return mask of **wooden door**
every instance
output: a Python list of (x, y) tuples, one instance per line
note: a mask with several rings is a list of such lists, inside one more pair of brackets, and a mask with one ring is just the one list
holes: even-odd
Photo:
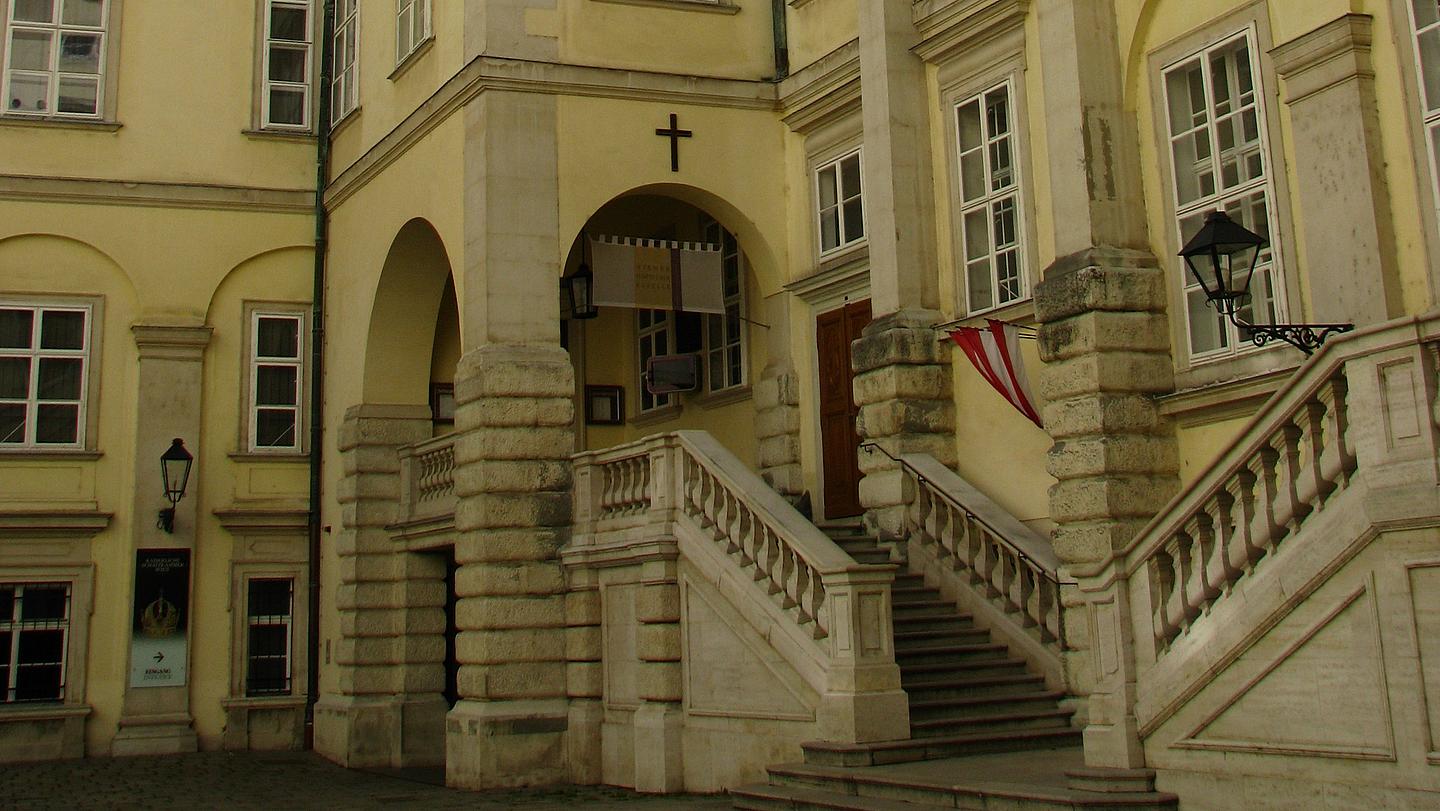
[(858, 491), (860, 476), (858, 465), (858, 448), (860, 440), (856, 430), (858, 411), (854, 401), (850, 346), (871, 319), (870, 302), (865, 300), (819, 315), (816, 322), (816, 334), (820, 384), (819, 391), (821, 438), (821, 472), (823, 492), (823, 514), (826, 519), (854, 516), (862, 512)]

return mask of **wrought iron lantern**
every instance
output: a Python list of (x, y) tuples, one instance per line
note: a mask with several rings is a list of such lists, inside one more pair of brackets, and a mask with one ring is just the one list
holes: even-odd
[(582, 262), (577, 271), (567, 279), (571, 308), (571, 316), (576, 319), (591, 319), (598, 316), (598, 309), (593, 302), (593, 274), (588, 264)]
[(171, 506), (160, 511), (157, 526), (167, 533), (173, 533), (175, 512), (175, 505), (184, 497), (189, 476), (193, 462), (193, 455), (186, 450), (182, 439), (174, 438), (171, 445), (161, 456), (162, 477), (165, 497)]
[(1208, 303), (1233, 324), (1247, 333), (1255, 346), (1263, 346), (1275, 339), (1285, 341), (1308, 355), (1313, 353), (1330, 335), (1352, 331), (1354, 324), (1259, 324), (1244, 322), (1238, 314), (1250, 300), (1250, 288), (1259, 253), (1268, 243), (1266, 239), (1235, 222), (1221, 209), (1207, 215), (1204, 225), (1186, 244), (1179, 254), (1205, 293)]

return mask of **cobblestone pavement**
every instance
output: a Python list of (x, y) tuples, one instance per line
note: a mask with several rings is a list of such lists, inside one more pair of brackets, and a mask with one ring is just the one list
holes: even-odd
[(344, 769), (310, 753), (243, 753), (213, 752), (163, 757), (103, 758), (0, 766), (0, 809), (267, 809), (375, 809), (414, 808), (546, 811), (597, 809), (648, 811), (718, 811), (731, 807), (724, 795), (652, 796), (606, 787), (567, 787), (496, 792), (465, 792), (433, 784), (440, 779), (438, 771), (365, 771)]

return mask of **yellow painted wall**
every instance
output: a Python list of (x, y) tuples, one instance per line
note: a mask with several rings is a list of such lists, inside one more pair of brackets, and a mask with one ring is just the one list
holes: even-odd
[[(739, 8), (738, 13), (721, 13), (701, 4), (635, 5), (605, 0), (562, 0), (558, 5), (561, 18), (558, 46), (561, 61), (577, 64), (727, 78), (760, 79), (775, 75), (770, 0), (733, 0), (730, 6)], [(530, 11), (527, 29), (533, 33), (547, 29), (542, 12)]]
[(858, 37), (858, 3), (853, 0), (811, 0), (804, 3), (788, 3), (787, 24), (790, 64), (792, 74)]

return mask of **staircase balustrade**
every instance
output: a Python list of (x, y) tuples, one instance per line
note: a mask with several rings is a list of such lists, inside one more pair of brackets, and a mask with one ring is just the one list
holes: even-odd
[(401, 477), (403, 485), (400, 515), (403, 523), (452, 516), (456, 507), (454, 435), (446, 435), (400, 449)]
[(1064, 627), (1060, 594), (1059, 562), (1047, 541), (1003, 509), (953, 471), (924, 453), (893, 456), (875, 443), (865, 443), (863, 450), (885, 454), (897, 463), (914, 495), (908, 503), (905, 519), (906, 536), (931, 552), (936, 560), (1019, 628), (1056, 654), (1064, 650)]

